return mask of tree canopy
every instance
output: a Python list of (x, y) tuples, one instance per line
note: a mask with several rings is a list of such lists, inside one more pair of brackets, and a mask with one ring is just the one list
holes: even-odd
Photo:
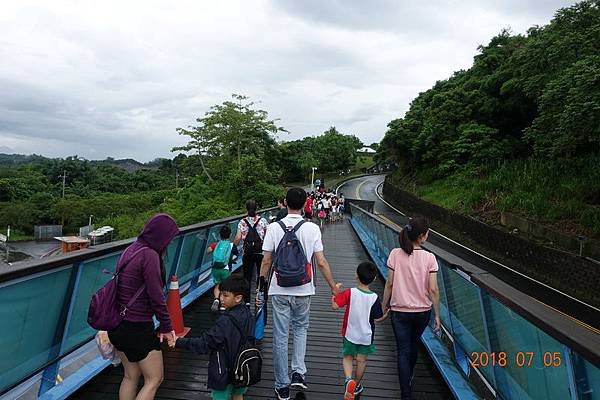
[(487, 46), (480, 46), (472, 67), (436, 84), (413, 100), (404, 117), (391, 121), (378, 153), (378, 159), (392, 161), (407, 173), (423, 169), (431, 171), (433, 177), (443, 177), (465, 168), (475, 168), (483, 164), (530, 157), (548, 157), (555, 159), (595, 154), (600, 151), (600, 45), (600, 0), (589, 0), (558, 11), (548, 26), (531, 28), (526, 35), (512, 35), (507, 29), (494, 37)]

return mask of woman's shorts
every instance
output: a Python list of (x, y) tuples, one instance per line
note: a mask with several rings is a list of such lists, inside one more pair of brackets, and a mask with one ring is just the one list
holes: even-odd
[(366, 355), (375, 353), (375, 347), (374, 343), (368, 345), (364, 345), (356, 344), (348, 340), (344, 336), (343, 341), (343, 345), (342, 352), (344, 356), (348, 356), (352, 355), (352, 356), (360, 354), (362, 355)]
[(242, 395), (246, 393), (248, 387), (238, 388), (234, 388), (232, 384), (229, 384), (225, 390), (211, 390), (211, 396), (213, 400), (230, 400), (232, 395)]
[(132, 322), (123, 320), (118, 327), (108, 333), (110, 341), (117, 350), (123, 352), (130, 362), (139, 362), (146, 358), (150, 351), (157, 350), (161, 350), (159, 338), (155, 332), (153, 322)]
[(214, 282), (215, 284), (219, 284), (225, 279), (230, 276), (231, 273), (230, 270), (226, 267), (222, 268), (212, 268), (211, 274)]

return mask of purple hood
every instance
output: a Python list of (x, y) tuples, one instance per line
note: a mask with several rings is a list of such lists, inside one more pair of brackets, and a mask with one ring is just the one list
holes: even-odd
[(138, 241), (140, 241), (160, 254), (165, 250), (167, 246), (179, 232), (177, 225), (173, 218), (167, 214), (156, 214), (148, 220), (143, 229), (141, 234), (138, 237)]

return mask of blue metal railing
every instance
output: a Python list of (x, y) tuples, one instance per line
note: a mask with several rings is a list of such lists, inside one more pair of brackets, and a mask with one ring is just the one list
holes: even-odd
[[(0, 329), (2, 333), (2, 345), (0, 349), (0, 394), (5, 394), (23, 382), (41, 373), (40, 398), (62, 399), (72, 393), (107, 366), (109, 362), (97, 357), (57, 385), (56, 380), (63, 359), (91, 341), (96, 332), (86, 323), (90, 297), (111, 278), (103, 270), (113, 271), (120, 254), (133, 240), (128, 240), (112, 244), (101, 245), (93, 250), (85, 250), (47, 261), (36, 261), (19, 270), (0, 275)], [(228, 223), (234, 233), (241, 216), (187, 226), (170, 244), (164, 258), (167, 271), (178, 276), (183, 308), (214, 286), (210, 275), (210, 256), (206, 252), (207, 244), (217, 240), (220, 227)], [(262, 215), (269, 218), (274, 210), (264, 210)], [(241, 259), (233, 268), (239, 268)]]
[[(463, 374), (462, 382), (476, 368), (498, 398), (510, 400), (535, 399), (572, 399), (589, 400), (600, 399), (600, 369), (570, 347), (532, 323), (517, 312), (501, 302), (483, 287), (479, 286), (460, 270), (454, 269), (448, 261), (436, 254), (439, 264), (438, 281), (440, 289), (440, 312), (444, 330), (452, 342), (453, 355), (449, 360), (441, 347), (442, 340), (428, 328), (422, 339), (457, 398), (471, 398), (474, 394), (451, 376), (458, 370)], [(375, 216), (351, 203), (351, 222), (361, 240), (383, 276), (387, 277), (387, 258), (391, 250), (397, 246), (398, 230)]]

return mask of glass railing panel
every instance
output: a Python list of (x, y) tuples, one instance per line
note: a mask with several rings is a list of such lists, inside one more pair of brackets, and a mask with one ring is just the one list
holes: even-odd
[(388, 247), (391, 253), (391, 250), (397, 247), (399, 247), (398, 235), (395, 231), (388, 227), (387, 229), (386, 227), (385, 238)]
[(576, 382), (578, 388), (579, 398), (581, 400), (600, 400), (600, 369), (577, 354), (575, 354), (574, 359)]
[[(220, 237), (219, 234), (222, 225), (217, 225), (219, 226), (214, 226), (209, 229), (206, 233), (207, 243), (207, 248), (211, 244), (218, 241)], [(202, 258), (200, 270), (195, 272), (201, 274), (209, 270), (210, 270), (212, 262), (212, 254), (206, 252), (201, 256)]]
[(490, 296), (488, 298), (489, 309), (486, 315), (492, 351), (506, 353), (508, 362), (505, 367), (495, 367), (495, 374), (498, 392), (506, 399), (545, 399), (570, 399), (567, 370), (562, 345), (495, 299)]
[(205, 251), (206, 245), (206, 237), (205, 233), (207, 229), (200, 229), (202, 230), (189, 233), (184, 236), (184, 241), (181, 250), (176, 273), (178, 277), (180, 285), (184, 284), (191, 279), (194, 271), (199, 266), (202, 256), (202, 252)]
[(114, 273), (121, 252), (95, 259), (82, 262), (79, 282), (73, 300), (73, 312), (68, 331), (65, 340), (65, 351), (68, 351), (90, 337), (94, 335), (96, 331), (87, 324), (87, 316), (90, 300), (94, 293), (107, 282), (111, 279), (112, 275), (102, 272), (106, 270)]
[[(177, 249), (180, 242), (184, 236), (178, 236), (172, 240), (167, 247), (167, 249), (163, 252), (162, 256), (164, 265), (166, 270), (166, 274), (170, 274), (174, 265), (176, 261), (177, 253)], [(171, 277), (167, 276), (167, 281), (169, 281)]]
[(438, 262), (439, 268), (437, 275), (438, 286), (440, 291), (440, 319), (443, 325), (452, 333), (450, 317), (447, 300), (447, 296), (444, 281), (444, 275), (448, 269), (444, 260), (438, 258)]
[[(455, 271), (446, 267), (443, 274), (446, 298), (448, 303), (448, 310), (454, 338), (469, 356), (474, 352), (490, 354), (490, 352), (483, 319), (480, 291), (478, 287)], [(489, 361), (480, 363), (481, 367), (480, 369), (488, 378), (493, 380), (493, 369)]]
[(2, 285), (0, 292), (0, 329), (2, 333), (2, 343), (0, 347), (0, 391), (22, 380), (26, 376), (43, 366), (52, 358), (58, 355), (60, 343), (59, 339), (62, 334), (61, 318), (67, 298), (71, 294), (67, 292), (72, 273), (72, 266), (70, 265), (62, 269), (43, 274), (21, 281), (17, 281)]

